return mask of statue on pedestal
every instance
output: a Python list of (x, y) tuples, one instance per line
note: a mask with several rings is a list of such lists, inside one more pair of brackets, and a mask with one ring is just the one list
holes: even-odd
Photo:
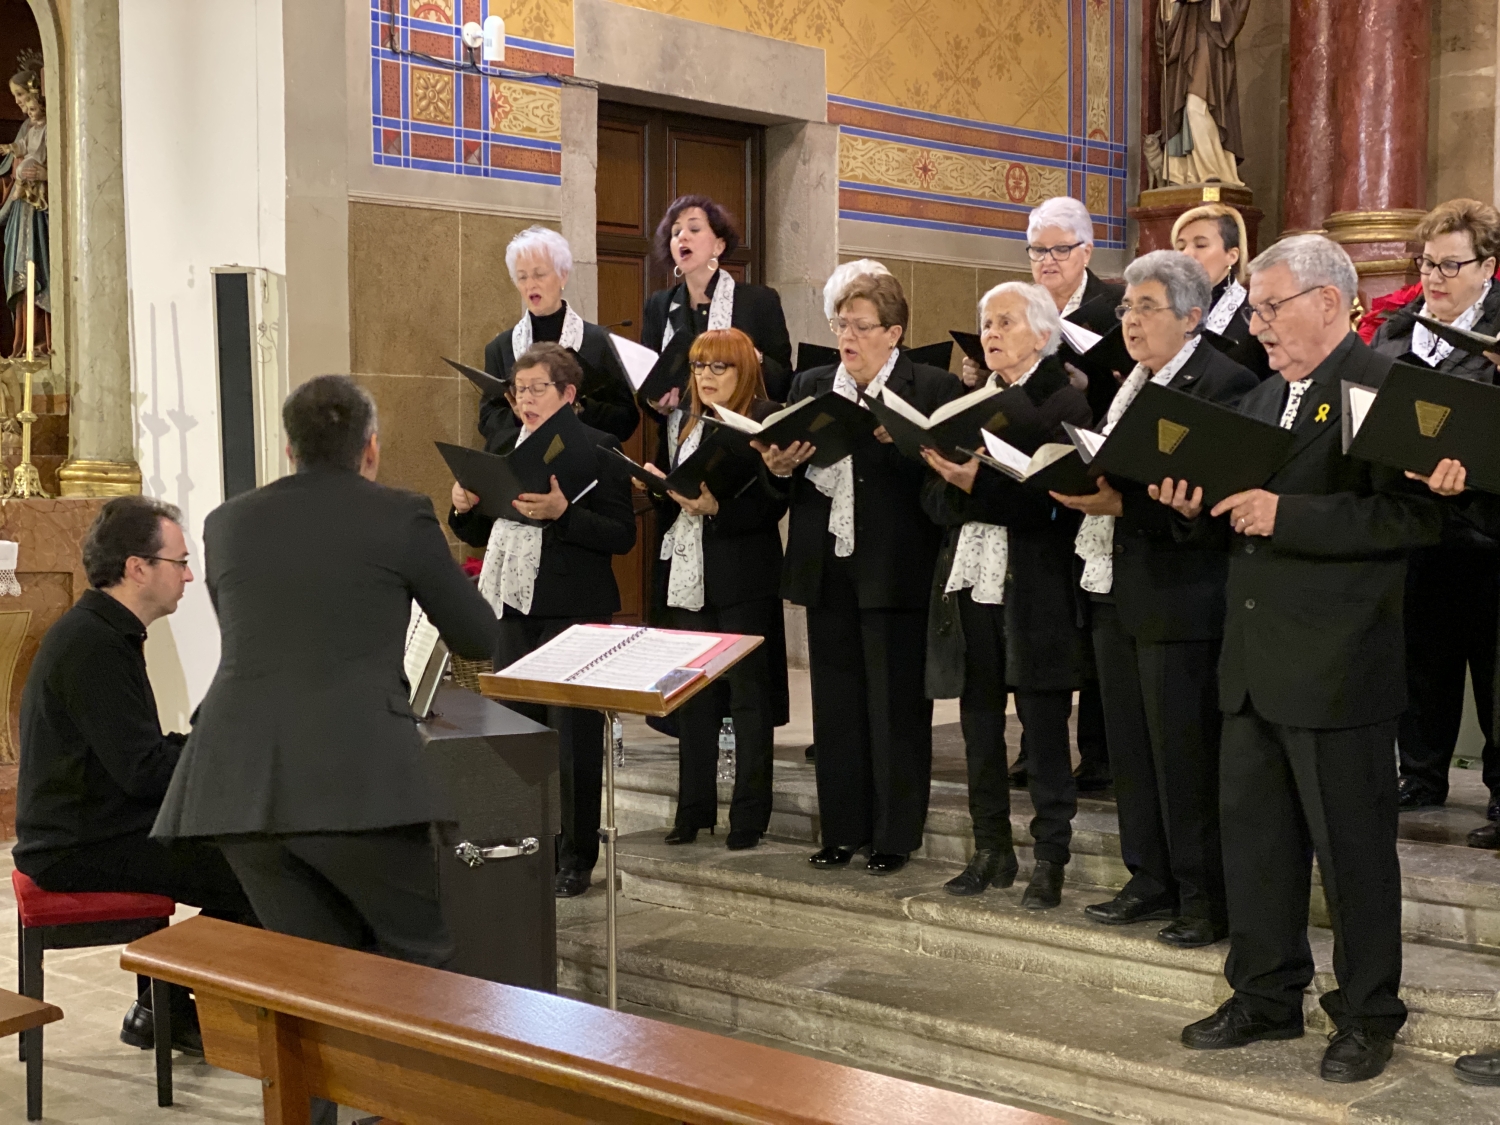
[(25, 343), (27, 260), (35, 262), (36, 353), (50, 353), (51, 329), (48, 190), (47, 185), (46, 109), (42, 91), (42, 57), (35, 51), (23, 51), (18, 58), (18, 70), (10, 80), (11, 95), (26, 116), (12, 144), (0, 145), (0, 177), (7, 177), (4, 202), (0, 206), (0, 227), (3, 231), (3, 254), (0, 258), (6, 300), (16, 327), (9, 353), (13, 358), (24, 353)]
[(1243, 153), (1237, 89), (1237, 68), (1234, 41), (1244, 25), (1250, 0), (1160, 0), (1156, 28), (1163, 75), (1162, 98), (1162, 180), (1169, 185), (1212, 183), (1241, 185), (1236, 166)]

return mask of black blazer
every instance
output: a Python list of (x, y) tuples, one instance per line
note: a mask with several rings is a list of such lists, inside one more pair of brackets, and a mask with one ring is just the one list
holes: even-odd
[[(1054, 501), (1046, 491), (1022, 485), (995, 471), (981, 467), (970, 495), (931, 474), (923, 486), (923, 506), (934, 523), (949, 529), (940, 561), (933, 573), (931, 593), (934, 610), (929, 619), (929, 660), (936, 664), (927, 681), (931, 689), (940, 670), (959, 690), (929, 691), (938, 698), (959, 694), (962, 686), (962, 647), (948, 647), (940, 655), (942, 629), (951, 628), (961, 645), (956, 595), (943, 595), (961, 526), (970, 520), (999, 525), (1008, 529), (1008, 562), (1003, 610), (1006, 629), (1005, 682), (1016, 687), (1037, 690), (1075, 689), (1082, 686), (1088, 666), (1088, 635), (1074, 565), (1074, 543), (1082, 516)], [(1046, 442), (1068, 442), (1063, 422), (1087, 428), (1092, 418), (1085, 394), (1072, 386), (1060, 360), (1049, 356), (1021, 387), (1039, 411)]]
[[(544, 526), (541, 558), (529, 618), (607, 618), (621, 609), (611, 556), (628, 553), (635, 544), (636, 528), (629, 476), (608, 451), (620, 447), (613, 435), (585, 427), (595, 445), (599, 483), (566, 509), (562, 516)], [(486, 547), (494, 521), (474, 509), (461, 515), (450, 507), (447, 521), (456, 536), (471, 547)], [(506, 607), (505, 617), (522, 616), (514, 607)], [(497, 451), (506, 452), (514, 446), (514, 436)]]
[[(586, 368), (584, 385), (579, 388), (580, 419), (585, 425), (612, 435), (624, 442), (630, 438), (639, 424), (640, 416), (630, 382), (608, 340), (608, 332), (599, 325), (584, 321), (583, 341), (578, 350), (580, 356), (597, 374), (591, 375)], [(508, 442), (513, 442), (519, 424), (507, 400), (486, 398), (480, 402), (478, 428), (491, 452)], [(485, 349), (485, 371), (498, 378), (507, 377), (515, 361), (510, 328), (490, 340)]]
[[(747, 334), (763, 355), (762, 368), (768, 397), (775, 402), (784, 402), (791, 386), (791, 344), (778, 291), (765, 286), (736, 282), (731, 325)], [(640, 341), (646, 347), (660, 352), (669, 314), (674, 325), (674, 333), (686, 331), (695, 336), (704, 329), (706, 311), (691, 316), (685, 282), (652, 293), (646, 302)], [(707, 290), (711, 298), (718, 281), (717, 274)], [(678, 307), (668, 313), (674, 303)]]
[[(1214, 521), (1219, 538), (1207, 537), (1194, 542), (1181, 542), (1173, 535), (1173, 511), (1149, 496), (1144, 485), (1121, 480), (1110, 482), (1122, 492), (1123, 515), (1116, 519), (1113, 534), (1113, 594), (1122, 626), (1141, 644), (1216, 639), (1223, 635), (1225, 588), (1228, 565), (1226, 547), (1227, 522)], [(1234, 362), (1203, 341), (1168, 386), (1209, 401), (1233, 407), (1260, 383), (1254, 373)]]
[[(1239, 713), (1248, 701), (1267, 720), (1290, 726), (1325, 729), (1367, 725), (1399, 716), (1406, 706), (1402, 605), (1407, 551), (1440, 541), (1445, 508), (1422, 484), (1408, 480), (1398, 471), (1347, 457), (1341, 451), (1341, 380), (1380, 387), (1393, 362), (1369, 348), (1351, 332), (1313, 374), (1315, 385), (1304, 395), (1293, 430), (1297, 439), (1290, 456), (1265, 487), (1280, 496), (1272, 538), (1232, 535), (1226, 595), (1227, 608), (1220, 668), (1220, 703), (1226, 713)], [(1244, 398), (1240, 410), (1271, 424), (1278, 423), (1288, 391), (1284, 379), (1266, 380)]]
[[(942, 535), (921, 508), (921, 485), (931, 474), (924, 464), (903, 456), (893, 444), (878, 442), (871, 434), (858, 445), (853, 456), (855, 476), (855, 549), (851, 558), (860, 608), (922, 609), (926, 607), (933, 568)], [(831, 501), (805, 479), (805, 465), (787, 479), (770, 478), (774, 486), (790, 495), (790, 519), (781, 588), (784, 599), (807, 607), (818, 606), (821, 593), (824, 561), (833, 552), (833, 539), (827, 530)], [(951, 373), (915, 363), (902, 353), (884, 385), (924, 414), (965, 393), (962, 383)], [(799, 373), (792, 382), (790, 403), (832, 390), (837, 366), (824, 366)]]
[[(1425, 301), (1420, 296), (1392, 314), (1377, 330), (1371, 342), (1372, 348), (1383, 355), (1398, 358), (1410, 352), (1416, 315)], [(1455, 347), (1437, 366), (1437, 370), (1485, 383), (1496, 383), (1497, 368), (1481, 355), (1472, 355)], [(1493, 284), (1483, 303), (1480, 317), (1471, 330), (1490, 336), (1500, 334), (1500, 282)]]
[(1120, 323), (1114, 311), (1123, 297), (1125, 285), (1115, 282), (1107, 282), (1101, 279), (1090, 269), (1086, 269), (1086, 279), (1084, 292), (1080, 306), (1065, 319), (1101, 335), (1107, 334)]
[(453, 651), (476, 660), (491, 655), (497, 634), (495, 615), (455, 564), (428, 497), (377, 485), (350, 471), (305, 470), (234, 498), (208, 513), (204, 534), (205, 579), (221, 626), (222, 653), (152, 832), (159, 838), (361, 831), (451, 819), (447, 799), (427, 775), (402, 663), (412, 599), (420, 605)]
[[(779, 596), (783, 554), (779, 523), (789, 504), (784, 490), (774, 487), (760, 457), (752, 452), (756, 474), (734, 496), (718, 496), (719, 512), (703, 522), (703, 553), (705, 606), (715, 608)], [(655, 559), (654, 586), (657, 609), (665, 609), (670, 561)], [(682, 509), (670, 497), (655, 501), (658, 512), (657, 524), (664, 535)], [(654, 464), (668, 472), (667, 425), (658, 428), (658, 448)], [(758, 421), (779, 408), (774, 403), (763, 401), (754, 404), (750, 414)]]

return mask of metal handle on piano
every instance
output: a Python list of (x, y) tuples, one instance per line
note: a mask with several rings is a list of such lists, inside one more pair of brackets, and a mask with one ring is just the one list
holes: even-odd
[(528, 856), (538, 852), (540, 845), (537, 837), (528, 837), (504, 844), (486, 847), (480, 847), (468, 841), (463, 841), (454, 847), (455, 857), (472, 868), (477, 868), (483, 865), (486, 861)]

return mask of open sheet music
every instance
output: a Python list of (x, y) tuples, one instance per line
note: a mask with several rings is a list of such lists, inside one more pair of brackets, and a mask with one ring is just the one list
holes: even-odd
[(672, 694), (702, 673), (693, 663), (721, 644), (723, 636), (642, 627), (576, 625), (496, 674), (509, 678), (632, 691), (659, 691), (664, 695)]

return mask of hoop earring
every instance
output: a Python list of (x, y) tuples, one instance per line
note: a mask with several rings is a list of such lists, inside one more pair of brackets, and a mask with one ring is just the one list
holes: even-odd
[(716, 256), (710, 259), (709, 265), (710, 265), (712, 271), (716, 272), (719, 268), (719, 260)]
[(683, 277), (683, 272), (679, 264), (678, 266), (674, 266), (673, 272), (673, 276), (679, 279)]

